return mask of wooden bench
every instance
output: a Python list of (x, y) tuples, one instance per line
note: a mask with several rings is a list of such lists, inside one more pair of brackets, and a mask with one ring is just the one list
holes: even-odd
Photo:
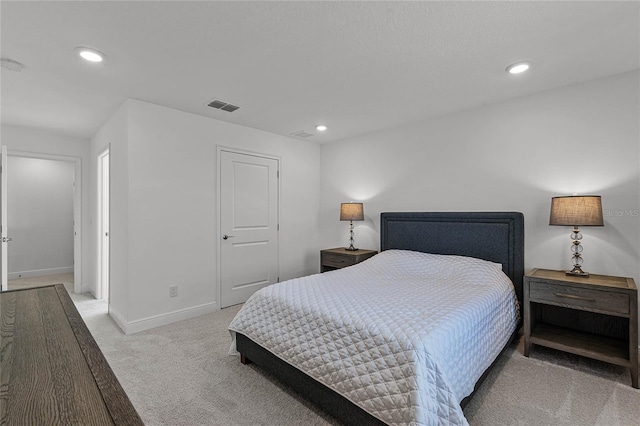
[(144, 425), (104, 357), (62, 284), (0, 293), (0, 424), (14, 425), (41, 424), (125, 425)]

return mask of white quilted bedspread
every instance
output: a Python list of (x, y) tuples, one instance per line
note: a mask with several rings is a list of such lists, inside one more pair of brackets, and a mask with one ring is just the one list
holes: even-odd
[(517, 303), (512, 283), (497, 264), (466, 257), (437, 255), (389, 249), (357, 265), (339, 270), (291, 280), (267, 287), (255, 293), (245, 304), (228, 327), (232, 334), (241, 333), (279, 357), (337, 392), (388, 424), (433, 425), (467, 425), (458, 402), (473, 391), (474, 384), (495, 359), (514, 331), (518, 320)]

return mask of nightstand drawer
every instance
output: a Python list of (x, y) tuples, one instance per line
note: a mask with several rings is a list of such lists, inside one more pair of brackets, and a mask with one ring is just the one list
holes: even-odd
[(342, 247), (327, 249), (321, 250), (321, 272), (325, 272), (355, 265), (377, 254), (377, 251), (373, 250), (361, 249), (350, 251)]
[(629, 298), (629, 294), (607, 291), (593, 290), (581, 288), (573, 286), (559, 285), (539, 282), (535, 282), (535, 285), (530, 286), (529, 298), (533, 302), (541, 302), (594, 311), (615, 313), (619, 314), (628, 315), (630, 311)]
[(329, 253), (322, 253), (322, 265), (338, 268), (342, 268), (347, 266), (351, 266), (356, 264), (356, 256), (346, 256), (337, 254)]

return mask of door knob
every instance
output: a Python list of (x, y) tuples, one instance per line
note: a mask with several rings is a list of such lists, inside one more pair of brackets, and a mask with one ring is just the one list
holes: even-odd
[(1, 242), (8, 242), (12, 241), (12, 238), (10, 237), (2, 237)]
[(232, 238), (235, 236), (231, 235), (224, 234), (223, 236), (223, 240), (228, 240), (226, 239)]

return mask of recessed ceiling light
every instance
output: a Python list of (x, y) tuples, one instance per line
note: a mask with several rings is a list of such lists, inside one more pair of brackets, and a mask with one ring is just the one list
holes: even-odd
[(325, 125), (317, 125), (316, 127), (316, 131), (317, 130), (322, 132), (327, 130), (327, 126)]
[(530, 68), (531, 64), (528, 62), (519, 62), (512, 64), (507, 67), (505, 70), (511, 74), (518, 74), (522, 73), (526, 71)]
[(79, 56), (88, 61), (96, 63), (101, 62), (105, 59), (106, 55), (104, 53), (92, 48), (85, 47), (79, 46), (75, 50)]

